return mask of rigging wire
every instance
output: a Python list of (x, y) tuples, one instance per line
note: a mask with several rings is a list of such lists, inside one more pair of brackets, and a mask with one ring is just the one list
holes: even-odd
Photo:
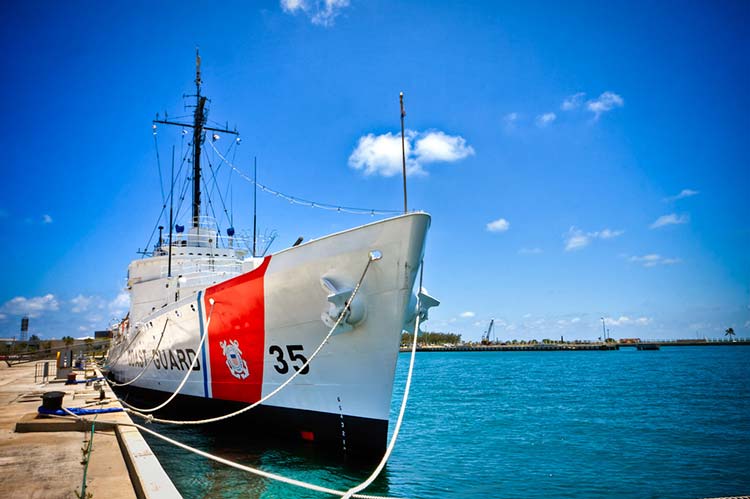
[(156, 154), (157, 163), (159, 175), (159, 181), (162, 198), (162, 202), (165, 203), (165, 194), (163, 184), (163, 179), (160, 161), (160, 157), (158, 143), (157, 133), (156, 129), (156, 125), (153, 125), (153, 132), (154, 142)]
[[(218, 217), (216, 216), (213, 204), (209, 196), (207, 201), (208, 207), (206, 210), (206, 215), (211, 217), (215, 220), (216, 224), (216, 228), (218, 232), (219, 238), (221, 235), (221, 231)], [(203, 183), (204, 189), (209, 190), (205, 180), (205, 176), (201, 176), (201, 182)], [(208, 208), (212, 211), (210, 216), (208, 212)]]
[(233, 170), (243, 179), (255, 185), (263, 191), (284, 199), (293, 204), (295, 204), (332, 211), (354, 214), (387, 215), (399, 214), (403, 211), (362, 208), (335, 205), (313, 201), (289, 195), (273, 189), (255, 181), (232, 163), (227, 160), (218, 150), (212, 142), (209, 143), (219, 157)]
[[(218, 172), (218, 168), (214, 170), (211, 160), (206, 153), (206, 159), (208, 163), (211, 173), (214, 185), (211, 189), (208, 196), (208, 201), (211, 206), (212, 204), (212, 195), (215, 187), (218, 194), (225, 214), (227, 218), (227, 222), (230, 223), (230, 216), (226, 204), (222, 195), (221, 190), (218, 186), (218, 182), (216, 176)], [(213, 211), (213, 205), (212, 208)]]
[[(163, 200), (163, 205), (161, 210), (159, 214), (155, 225), (150, 235), (143, 252), (142, 258), (146, 256), (147, 253), (157, 229), (162, 219), (162, 217), (165, 213), (166, 207), (167, 206), (165, 197)], [(179, 215), (179, 210), (181, 206), (186, 193), (188, 184), (189, 178), (186, 178), (184, 187), (180, 199), (180, 203), (178, 206), (177, 214)], [(180, 165), (177, 175), (178, 178), (180, 174), (187, 158), (187, 153), (183, 158)], [(158, 147), (157, 149), (157, 159), (158, 157)], [(160, 173), (161, 176), (161, 170)]]

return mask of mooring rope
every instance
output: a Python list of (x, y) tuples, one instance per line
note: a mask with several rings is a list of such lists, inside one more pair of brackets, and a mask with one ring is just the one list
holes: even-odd
[[(142, 414), (137, 410), (125, 409), (130, 413), (147, 419), (147, 422), (154, 422), (179, 425), (194, 425), (211, 423), (220, 421), (234, 417), (250, 410), (262, 404), (277, 394), (297, 377), (300, 373), (304, 372), (312, 361), (322, 349), (338, 326), (345, 315), (359, 290), (369, 269), (370, 265), (375, 259), (375, 255), (371, 252), (360, 278), (333, 326), (329, 331), (322, 341), (303, 365), (297, 371), (274, 390), (257, 401), (243, 408), (231, 413), (221, 416), (199, 420), (172, 420), (157, 418), (150, 415)], [(201, 344), (198, 351), (199, 353), (202, 345)], [(152, 411), (140, 411), (143, 412), (154, 412)], [(195, 354), (197, 359), (198, 353)]]
[[(343, 497), (346, 492), (328, 488), (286, 477), (234, 462), (190, 446), (183, 443), (160, 434), (148, 428), (136, 423), (132, 423), (117, 422), (115, 425), (125, 427), (133, 427), (145, 432), (170, 444), (209, 459), (226, 465), (242, 471), (248, 472), (259, 476), (291, 485), (336, 496)], [(68, 412), (71, 416), (64, 416), (49, 414), (44, 414), (47, 417), (70, 420), (70, 418), (87, 423), (112, 424), (111, 422), (91, 420), (85, 417), (76, 415), (63, 407), (63, 411)], [(362, 499), (399, 499), (394, 497), (356, 494), (351, 497)]]
[[(379, 464), (370, 476), (364, 481), (358, 485), (349, 489), (343, 497), (343, 499), (348, 499), (352, 497), (357, 497), (354, 494), (365, 489), (374, 481), (384, 468), (395, 446), (404, 416), (411, 385), (419, 328), (420, 318), (420, 296), (417, 292), (417, 300), (415, 324), (410, 361), (407, 377), (398, 418), (390, 441), (386, 451)], [(422, 281), (422, 269), (421, 267), (419, 288), (421, 293)]]
[(166, 406), (174, 399), (184, 386), (188, 378), (195, 366), (208, 334), (208, 330), (214, 308), (215, 302), (213, 298), (209, 298), (209, 303), (211, 304), (211, 308), (207, 320), (205, 329), (200, 341), (195, 355), (186, 374), (177, 388), (170, 396), (168, 399), (161, 404), (153, 408), (145, 409), (136, 407), (119, 398), (118, 399), (122, 404), (131, 409), (133, 413), (141, 415), (143, 417), (148, 417), (140, 413), (154, 412)]
[(136, 377), (127, 382), (121, 383), (113, 382), (109, 382), (110, 385), (114, 387), (119, 387), (126, 386), (131, 384), (141, 377), (146, 371), (153, 361), (158, 354), (158, 350), (165, 333), (169, 320), (169, 317), (165, 321), (164, 327), (162, 331), (159, 339), (151, 357), (148, 362), (145, 366)]

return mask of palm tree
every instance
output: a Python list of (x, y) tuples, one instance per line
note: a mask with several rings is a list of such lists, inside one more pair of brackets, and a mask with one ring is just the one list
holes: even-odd
[(64, 341), (66, 347), (69, 347), (73, 344), (75, 340), (70, 336), (65, 336), (61, 339)]
[(732, 327), (729, 327), (725, 332), (725, 336), (729, 336), (731, 341), (734, 341), (735, 333)]

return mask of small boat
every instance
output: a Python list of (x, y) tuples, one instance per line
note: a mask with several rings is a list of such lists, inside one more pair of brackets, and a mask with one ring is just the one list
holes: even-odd
[[(225, 422), (231, 431), (289, 437), (342, 451), (348, 456), (379, 456), (385, 450), (395, 371), (402, 331), (413, 326), (417, 315), (425, 320), (428, 308), (439, 303), (414, 287), (420, 269), (431, 219), (425, 212), (411, 212), (351, 228), (268, 254), (258, 254), (240, 239), (231, 226), (223, 236), (215, 220), (202, 215), (200, 153), (207, 133), (237, 133), (206, 126), (206, 97), (201, 94), (200, 58), (197, 59), (195, 112), (191, 124), (158, 120), (154, 123), (176, 124), (192, 131), (192, 218), (183, 225), (169, 221), (169, 237), (160, 236), (154, 248), (128, 266), (127, 289), (131, 298), (128, 316), (115, 326), (107, 362), (108, 374), (119, 396), (133, 406), (154, 407), (178, 392), (172, 401), (154, 414), (189, 420), (225, 415), (273, 395), (255, 408)], [(308, 364), (308, 359), (319, 349), (319, 355)], [(293, 375), (292, 381), (275, 393)]]
[(637, 350), (660, 350), (660, 348), (659, 344), (653, 343), (638, 343), (636, 346)]

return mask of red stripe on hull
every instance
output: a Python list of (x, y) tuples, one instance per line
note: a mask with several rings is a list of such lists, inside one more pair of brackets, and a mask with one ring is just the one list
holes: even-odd
[(214, 300), (213, 310), (208, 328), (208, 338), (210, 357), (212, 398), (252, 403), (260, 399), (262, 390), (265, 335), (264, 277), (271, 259), (268, 255), (259, 267), (251, 271), (206, 289), (204, 296), (204, 308), (208, 314), (211, 310), (210, 298)]

